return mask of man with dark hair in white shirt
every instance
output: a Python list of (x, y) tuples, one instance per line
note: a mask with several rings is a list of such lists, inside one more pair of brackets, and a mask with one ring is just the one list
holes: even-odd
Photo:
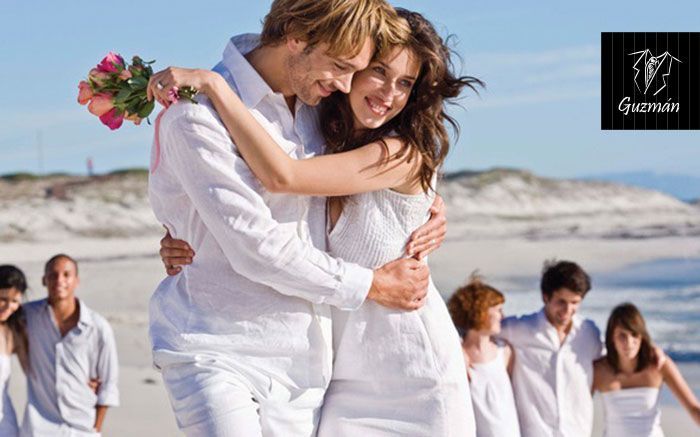
[(594, 323), (576, 314), (581, 303), (591, 286), (589, 275), (577, 264), (569, 261), (546, 262), (540, 284), (544, 306), (539, 312), (519, 317), (508, 317), (502, 323), (501, 337), (510, 343), (515, 353), (515, 361), (512, 378), (513, 388), (523, 437), (586, 437), (591, 435), (593, 422), (593, 404), (591, 392), (593, 377), (593, 361), (602, 356), (603, 344), (600, 332)]
[[(86, 437), (99, 436), (109, 406), (119, 406), (118, 377), (118, 364), (115, 340), (109, 323), (75, 296), (75, 291), (79, 284), (78, 265), (74, 259), (63, 253), (51, 258), (46, 264), (42, 283), (47, 287), (48, 297), (23, 305), (26, 319), (29, 350), (28, 389), (28, 401), (20, 435), (24, 437)], [(100, 381), (96, 391), (90, 385), (90, 381)]]

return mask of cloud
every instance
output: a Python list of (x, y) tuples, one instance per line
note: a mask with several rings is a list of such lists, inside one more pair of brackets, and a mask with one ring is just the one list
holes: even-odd
[(486, 108), (496, 108), (527, 105), (535, 103), (557, 102), (592, 98), (600, 95), (600, 48), (596, 45), (580, 45), (542, 51), (479, 53), (468, 56), (469, 62), (476, 76), (487, 82), (487, 92), (482, 94), (482, 101), (472, 101), (473, 107)]
[(470, 64), (477, 65), (483, 65), (489, 68), (502, 68), (507, 67), (526, 68), (557, 65), (562, 65), (566, 63), (585, 63), (593, 61), (599, 62), (600, 56), (600, 49), (598, 45), (580, 45), (542, 51), (510, 52), (486, 53), (477, 53), (469, 55)]
[(535, 104), (567, 101), (574, 100), (594, 98), (600, 96), (600, 90), (587, 88), (580, 89), (546, 89), (531, 91), (523, 90), (523, 92), (518, 92), (499, 94), (494, 94), (482, 96), (482, 99), (473, 99), (468, 106), (473, 109), (488, 109), (521, 106)]

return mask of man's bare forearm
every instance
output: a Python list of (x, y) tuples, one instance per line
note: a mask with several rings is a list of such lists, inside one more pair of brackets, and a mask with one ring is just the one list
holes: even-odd
[(101, 432), (102, 427), (106, 414), (108, 407), (108, 406), (97, 405), (95, 408), (96, 408), (96, 415), (94, 427), (97, 432)]

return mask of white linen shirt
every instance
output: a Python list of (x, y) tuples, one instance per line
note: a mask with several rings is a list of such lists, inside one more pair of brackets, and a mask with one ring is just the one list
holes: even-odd
[[(365, 299), (372, 283), (373, 271), (335, 258), (317, 248), (325, 249), (325, 198), (267, 192), (237, 152), (227, 131), (209, 101), (203, 97), (199, 104), (179, 103), (169, 107), (160, 120), (159, 146), (154, 143), (149, 188), (150, 201), (156, 216), (170, 231), (173, 237), (188, 241), (196, 253), (192, 264), (184, 267), (181, 273), (162, 281), (150, 301), (150, 334), (156, 364), (181, 359), (186, 355), (200, 354), (227, 357), (238, 365), (249, 366), (299, 387), (326, 387), (330, 378), (331, 354), (330, 305), (349, 310), (358, 308)], [(293, 117), (283, 95), (273, 92), (243, 55), (258, 46), (259, 40), (256, 35), (242, 35), (232, 38), (215, 70), (224, 77), (268, 133), (293, 158), (302, 159), (322, 152), (323, 142), (315, 109), (297, 101)]]
[(603, 347), (600, 332), (593, 322), (574, 314), (572, 328), (561, 345), (556, 329), (547, 319), (543, 310), (520, 317), (508, 317), (503, 322), (500, 336), (513, 346), (515, 357), (512, 382), (523, 437), (583, 437), (591, 435), (593, 423), (593, 402), (591, 392), (593, 377), (593, 361), (601, 356)]
[[(82, 301), (78, 301), (80, 314), (78, 324), (62, 337), (47, 298), (22, 305), (26, 315), (29, 349), (28, 400), (21, 431), (21, 436), (70, 436), (91, 435), (94, 428), (97, 405), (119, 406), (117, 351), (113, 333), (108, 321), (92, 310)], [(88, 386), (89, 380), (98, 378), (101, 382), (97, 394)]]

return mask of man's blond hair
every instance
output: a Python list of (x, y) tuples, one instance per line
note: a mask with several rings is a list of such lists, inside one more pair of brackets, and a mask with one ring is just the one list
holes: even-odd
[(406, 42), (410, 36), (410, 29), (407, 22), (398, 16), (393, 7), (383, 0), (274, 0), (270, 10), (264, 21), (261, 39), (262, 45), (276, 45), (283, 42), (286, 37), (292, 37), (305, 41), (312, 47), (320, 43), (326, 43), (329, 47), (327, 52), (328, 56), (349, 58), (357, 56), (368, 38), (373, 41), (377, 53), (381, 54), (389, 48)]

